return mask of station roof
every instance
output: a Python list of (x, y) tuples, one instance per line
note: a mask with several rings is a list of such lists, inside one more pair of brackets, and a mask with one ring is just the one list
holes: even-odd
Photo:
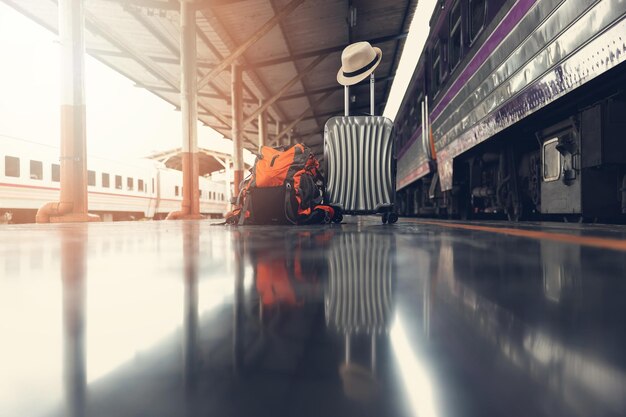
[[(267, 106), (269, 143), (291, 132), (293, 138), (320, 150), (324, 123), (330, 116), (343, 114), (343, 88), (336, 82), (336, 75), (341, 65), (341, 50), (351, 42), (366, 40), (383, 50), (383, 60), (376, 71), (377, 114), (382, 113), (401, 54), (417, 0), (190, 0), (196, 9), (199, 94), (198, 102), (199, 119), (229, 139), (231, 135), (231, 91), (230, 62), (237, 61), (243, 68), (244, 94), (244, 144), (253, 150), (258, 142), (256, 115), (262, 102)], [(134, 81), (138, 87), (145, 88), (175, 106), (180, 107), (180, 5), (178, 0), (86, 0), (85, 7), (87, 53)], [(57, 0), (0, 0), (55, 33), (58, 25)], [(351, 89), (351, 109), (354, 114), (369, 112), (369, 85), (367, 81)]]

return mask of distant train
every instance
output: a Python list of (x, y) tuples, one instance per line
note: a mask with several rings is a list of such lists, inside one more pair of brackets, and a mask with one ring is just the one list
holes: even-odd
[[(88, 171), (88, 192), (89, 212), (100, 215), (104, 221), (110, 221), (140, 219), (163, 219), (169, 212), (180, 210), (182, 198), (182, 172), (164, 167), (161, 163), (148, 160), (140, 160), (127, 163), (89, 156), (87, 165)], [(0, 222), (25, 223), (34, 222), (37, 210), (47, 202), (57, 201), (59, 197), (60, 167), (58, 157), (58, 149), (43, 145), (4, 137), (0, 137)], [(227, 209), (226, 183), (199, 177), (200, 195), (200, 212), (210, 217), (221, 217)]]
[(626, 1), (620, 0), (441, 0), (437, 5), (430, 22), (430, 33), (395, 121), (398, 143), (398, 211), (404, 215), (434, 215), (465, 218), (486, 213), (498, 213), (512, 220), (528, 217), (563, 217), (569, 220), (603, 219), (623, 222), (626, 215)]

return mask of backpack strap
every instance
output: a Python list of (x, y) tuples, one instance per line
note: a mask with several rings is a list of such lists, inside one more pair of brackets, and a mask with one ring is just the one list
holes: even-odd
[[(285, 200), (284, 205), (285, 213), (285, 217), (289, 222), (293, 224), (297, 224), (297, 211), (294, 210), (292, 202), (292, 197), (293, 187), (289, 181), (285, 185)], [(296, 219), (291, 217), (296, 216)]]
[(250, 198), (248, 197), (244, 197), (244, 203), (239, 216), (238, 225), (244, 225), (246, 218), (246, 214), (248, 211), (250, 203)]

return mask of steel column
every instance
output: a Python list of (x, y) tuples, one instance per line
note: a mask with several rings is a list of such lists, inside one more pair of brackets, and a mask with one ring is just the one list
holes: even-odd
[(38, 212), (36, 218), (37, 223), (58, 222), (74, 222), (99, 221), (99, 216), (88, 215), (86, 131), (85, 91), (85, 64), (84, 60), (85, 48), (85, 13), (83, 0), (60, 0), (58, 4), (59, 14), (59, 35), (61, 47), (61, 138), (60, 173), (60, 202), (46, 204)]
[(198, 115), (197, 102), (197, 65), (195, 9), (190, 1), (180, 1), (180, 16), (181, 34), (180, 41), (181, 79), (180, 83), (181, 97), (182, 131), (182, 150), (181, 155), (183, 174), (183, 197), (181, 211), (170, 213), (167, 219), (194, 218), (201, 218), (199, 203), (199, 171), (197, 137), (197, 119)]
[[(258, 127), (259, 153), (261, 150), (261, 148), (267, 144), (267, 125), (266, 112), (261, 112), (258, 116)], [(262, 106), (263, 104), (262, 100), (259, 101), (259, 106)]]
[(234, 175), (234, 192), (237, 197), (239, 193), (239, 186), (243, 178), (243, 172), (244, 168), (243, 159), (243, 137), (242, 132), (243, 122), (242, 87), (242, 68), (234, 62), (231, 67), (231, 77), (232, 127), (233, 155)]
[(229, 205), (232, 201), (232, 170), (231, 165), (232, 163), (230, 158), (225, 158), (226, 163), (225, 172), (226, 178), (225, 182), (226, 184), (226, 199)]

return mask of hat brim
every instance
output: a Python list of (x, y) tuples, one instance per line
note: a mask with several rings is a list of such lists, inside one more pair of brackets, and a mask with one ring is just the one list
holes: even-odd
[(338, 83), (345, 86), (348, 86), (356, 84), (367, 78), (370, 74), (374, 72), (380, 63), (382, 59), (382, 50), (377, 47), (373, 47), (376, 53), (377, 57), (377, 61), (372, 68), (363, 73), (353, 77), (347, 77), (343, 75), (343, 67), (338, 71), (337, 78)]

